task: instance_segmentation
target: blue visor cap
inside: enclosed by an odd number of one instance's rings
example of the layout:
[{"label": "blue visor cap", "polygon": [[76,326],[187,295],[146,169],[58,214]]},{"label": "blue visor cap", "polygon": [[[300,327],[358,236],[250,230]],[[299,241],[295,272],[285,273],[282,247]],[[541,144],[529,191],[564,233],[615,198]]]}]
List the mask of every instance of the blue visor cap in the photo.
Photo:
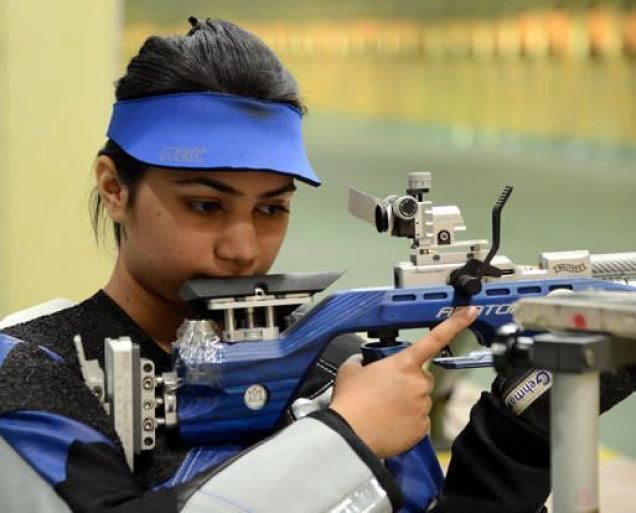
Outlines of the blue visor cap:
[{"label": "blue visor cap", "polygon": [[162,95],[115,102],[107,136],[138,161],[155,166],[191,169],[215,169],[264,170],[291,176],[315,186],[321,185],[320,179],[315,175],[305,152],[301,129],[301,113],[295,108],[286,104],[218,93],[203,92]]}]

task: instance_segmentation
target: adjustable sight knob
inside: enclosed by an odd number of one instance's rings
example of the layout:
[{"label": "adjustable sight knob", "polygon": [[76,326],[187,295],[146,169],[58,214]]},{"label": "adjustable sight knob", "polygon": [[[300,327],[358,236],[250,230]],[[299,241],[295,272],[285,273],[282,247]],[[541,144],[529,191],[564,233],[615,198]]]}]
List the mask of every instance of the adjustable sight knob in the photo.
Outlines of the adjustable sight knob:
[{"label": "adjustable sight knob", "polygon": [[416,215],[418,210],[418,203],[414,197],[410,196],[403,196],[396,199],[393,203],[393,212],[396,217],[405,221],[409,221],[413,219]]}]

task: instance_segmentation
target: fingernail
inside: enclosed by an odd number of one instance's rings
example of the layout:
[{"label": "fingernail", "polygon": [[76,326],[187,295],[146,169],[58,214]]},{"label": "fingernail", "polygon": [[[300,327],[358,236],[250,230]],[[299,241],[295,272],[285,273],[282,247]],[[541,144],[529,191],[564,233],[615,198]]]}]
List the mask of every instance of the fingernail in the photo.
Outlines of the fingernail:
[{"label": "fingernail", "polygon": [[476,319],[478,315],[479,311],[477,307],[473,306],[469,306],[465,307],[462,307],[460,310],[462,316],[471,321]]}]

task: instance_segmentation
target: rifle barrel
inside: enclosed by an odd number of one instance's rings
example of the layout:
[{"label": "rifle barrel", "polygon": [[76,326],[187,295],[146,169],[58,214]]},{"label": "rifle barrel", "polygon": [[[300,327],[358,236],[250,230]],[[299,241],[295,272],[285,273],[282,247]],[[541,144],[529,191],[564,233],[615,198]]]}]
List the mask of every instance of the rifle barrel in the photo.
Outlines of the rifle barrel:
[{"label": "rifle barrel", "polygon": [[599,254],[591,255],[592,269],[592,277],[607,280],[636,280],[636,252],[625,252],[621,253]]}]

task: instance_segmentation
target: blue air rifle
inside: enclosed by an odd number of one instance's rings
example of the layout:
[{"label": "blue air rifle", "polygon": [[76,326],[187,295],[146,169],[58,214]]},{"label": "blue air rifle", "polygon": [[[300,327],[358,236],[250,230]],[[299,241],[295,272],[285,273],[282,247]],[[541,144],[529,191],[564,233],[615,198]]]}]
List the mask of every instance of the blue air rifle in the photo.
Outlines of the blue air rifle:
[{"label": "blue air rifle", "polygon": [[[300,308],[339,277],[339,273],[324,273],[256,276],[231,279],[197,279],[186,283],[180,294],[198,318],[184,322],[173,346],[174,369],[155,377],[153,362],[139,357],[138,347],[128,338],[106,341],[105,378],[92,362],[84,362],[79,341],[76,345],[85,369],[84,377],[112,414],[131,465],[133,454],[153,448],[156,428],[177,429],[183,443],[202,444],[256,440],[270,434],[279,424],[301,383],[329,343],[340,334],[362,332],[377,340],[362,345],[366,362],[394,352],[409,344],[398,340],[399,329],[433,327],[451,315],[456,307],[475,304],[481,311],[472,328],[482,346],[490,345],[499,327],[512,321],[513,304],[521,298],[591,290],[636,290],[628,281],[636,276],[636,253],[591,255],[586,251],[541,253],[538,266],[518,265],[499,255],[501,212],[513,189],[505,187],[492,211],[493,245],[484,240],[457,241],[456,233],[466,229],[457,206],[436,206],[427,198],[431,188],[431,173],[409,173],[407,194],[379,199],[352,188],[348,207],[352,214],[375,225],[378,231],[411,240],[411,259],[394,266],[394,287],[347,290],[330,294],[303,315]],[[458,357],[443,355],[433,361],[448,368],[492,366],[492,354],[483,350]]]}]

